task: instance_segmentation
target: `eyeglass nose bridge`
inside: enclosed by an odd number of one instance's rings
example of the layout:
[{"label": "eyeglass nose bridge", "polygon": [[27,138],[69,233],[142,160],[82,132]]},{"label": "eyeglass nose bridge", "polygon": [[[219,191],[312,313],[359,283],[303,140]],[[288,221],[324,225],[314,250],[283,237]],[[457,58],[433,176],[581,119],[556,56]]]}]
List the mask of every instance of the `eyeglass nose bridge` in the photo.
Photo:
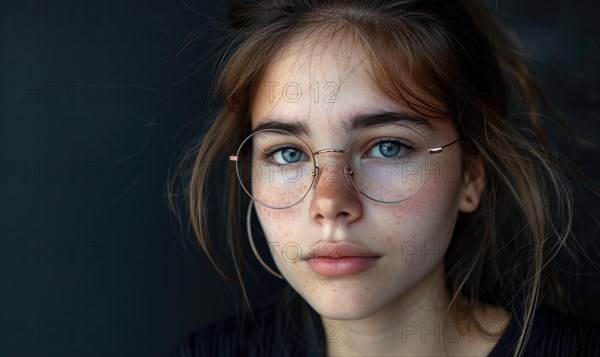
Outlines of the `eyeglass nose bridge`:
[{"label": "eyeglass nose bridge", "polygon": [[[344,165],[344,175],[350,187],[356,189],[356,186],[352,180],[351,176],[354,174],[348,162],[348,150],[336,149],[323,149],[313,153],[313,157],[320,154],[329,153],[337,153],[344,154],[346,159]],[[312,174],[313,180],[312,189],[314,190],[319,180],[321,171],[315,159],[314,166],[314,170]]]}]

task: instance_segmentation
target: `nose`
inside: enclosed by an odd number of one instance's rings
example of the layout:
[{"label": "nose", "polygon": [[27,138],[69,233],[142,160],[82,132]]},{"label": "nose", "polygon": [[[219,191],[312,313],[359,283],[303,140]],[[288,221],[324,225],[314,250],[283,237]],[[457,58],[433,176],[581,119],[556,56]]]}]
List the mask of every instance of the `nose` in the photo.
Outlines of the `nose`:
[{"label": "nose", "polygon": [[310,208],[310,216],[321,224],[342,223],[349,223],[358,219],[362,214],[362,206],[360,198],[360,194],[349,181],[345,168],[344,155],[339,155],[346,152],[339,150],[329,150],[315,153],[315,155],[327,152],[334,152],[335,154],[328,155],[328,160],[323,156],[320,161],[315,173],[316,176],[313,185],[313,193]]}]

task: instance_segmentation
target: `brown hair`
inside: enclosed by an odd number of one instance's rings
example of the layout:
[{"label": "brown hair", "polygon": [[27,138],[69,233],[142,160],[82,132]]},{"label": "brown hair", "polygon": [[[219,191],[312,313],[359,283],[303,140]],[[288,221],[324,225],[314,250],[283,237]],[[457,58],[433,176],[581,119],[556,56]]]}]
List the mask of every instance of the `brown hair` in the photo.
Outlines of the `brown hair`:
[{"label": "brown hair", "polygon": [[[556,168],[557,159],[541,145],[546,139],[539,120],[538,107],[541,102],[551,110],[529,72],[516,54],[518,46],[481,5],[468,0],[440,1],[390,0],[272,0],[253,3],[232,12],[233,33],[223,67],[219,69],[218,94],[223,106],[201,141],[189,149],[183,162],[193,162],[189,168],[186,195],[189,218],[197,240],[219,272],[228,279],[242,282],[240,240],[240,215],[248,198],[242,194],[235,175],[228,175],[224,194],[227,245],[236,252],[234,262],[236,274],[229,274],[214,258],[207,234],[208,182],[211,172],[206,163],[224,162],[250,132],[250,107],[263,74],[274,54],[300,35],[308,36],[318,34],[322,40],[343,32],[368,54],[372,78],[381,91],[397,102],[409,105],[415,112],[425,112],[452,120],[461,136],[464,170],[471,170],[471,159],[476,157],[484,163],[485,187],[479,207],[475,212],[459,216],[451,244],[445,256],[447,285],[457,309],[471,311],[477,301],[485,300],[513,311],[520,309],[523,327],[516,347],[515,356],[522,352],[534,310],[543,291],[553,296],[560,297],[551,267],[551,261],[571,231],[572,203],[568,184]],[[527,127],[518,128],[510,119],[509,110],[511,104],[528,113]],[[432,106],[415,88],[426,89],[428,95],[445,105],[444,109]],[[411,83],[407,84],[401,76],[409,67]]]}]

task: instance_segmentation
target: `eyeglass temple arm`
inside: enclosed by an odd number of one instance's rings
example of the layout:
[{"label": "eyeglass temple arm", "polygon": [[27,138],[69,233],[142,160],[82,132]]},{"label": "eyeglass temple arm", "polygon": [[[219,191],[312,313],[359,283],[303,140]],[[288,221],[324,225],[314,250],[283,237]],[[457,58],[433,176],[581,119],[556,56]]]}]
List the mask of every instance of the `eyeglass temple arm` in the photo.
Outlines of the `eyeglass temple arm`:
[{"label": "eyeglass temple arm", "polygon": [[459,138],[447,144],[437,148],[428,149],[429,153],[432,154],[439,153],[443,151],[443,149],[461,140],[461,138]]}]

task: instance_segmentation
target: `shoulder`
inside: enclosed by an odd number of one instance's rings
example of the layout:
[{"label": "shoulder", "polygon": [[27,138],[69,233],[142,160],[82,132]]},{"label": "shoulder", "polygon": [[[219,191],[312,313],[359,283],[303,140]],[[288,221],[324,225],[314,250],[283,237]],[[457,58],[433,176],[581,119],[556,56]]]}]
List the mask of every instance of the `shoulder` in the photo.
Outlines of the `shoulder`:
[{"label": "shoulder", "polygon": [[[541,306],[536,310],[523,356],[600,356],[600,327],[575,318],[551,307]],[[513,351],[518,340],[522,321],[513,314],[507,329],[490,356],[507,355]]]},{"label": "shoulder", "polygon": [[597,326],[564,314],[555,309],[547,307],[543,307],[537,310],[536,317],[540,322],[534,322],[533,328],[537,329],[531,333],[537,332],[533,337],[538,339],[540,345],[537,349],[541,355],[555,354],[560,352],[562,355],[591,356],[600,356],[600,328]]},{"label": "shoulder", "polygon": [[191,333],[177,345],[172,355],[180,357],[203,356],[226,356],[239,355],[242,350],[246,356],[263,355],[258,351],[258,347],[267,335],[271,334],[274,323],[269,323],[275,321],[275,315],[273,306],[269,306],[255,311],[254,310],[253,314],[257,326],[253,326],[252,317],[246,314],[242,315],[233,315],[209,324]]},{"label": "shoulder", "polygon": [[[173,351],[172,356],[182,357],[203,356],[233,356],[237,355],[252,356],[322,356],[319,347],[323,338],[322,331],[318,329],[309,329],[308,325],[317,314],[308,310],[306,304],[302,304],[303,301],[288,301],[284,299],[267,305],[248,313],[233,315],[218,321],[209,324],[191,333],[177,345]],[[314,336],[312,331],[316,331],[318,336]]]}]

